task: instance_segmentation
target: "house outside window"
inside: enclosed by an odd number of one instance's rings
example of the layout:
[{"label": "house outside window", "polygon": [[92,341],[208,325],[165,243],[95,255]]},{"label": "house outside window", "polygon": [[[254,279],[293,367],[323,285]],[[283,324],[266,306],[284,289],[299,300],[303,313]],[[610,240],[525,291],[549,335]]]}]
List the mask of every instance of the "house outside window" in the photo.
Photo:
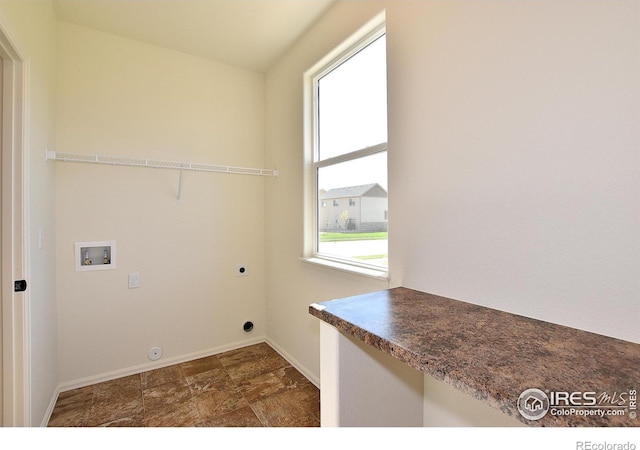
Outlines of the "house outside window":
[{"label": "house outside window", "polygon": [[[310,105],[308,150],[313,156],[307,159],[313,186],[306,201],[312,203],[313,218],[306,221],[306,226],[312,226],[311,251],[306,254],[312,258],[339,262],[347,267],[372,269],[386,275],[388,268],[387,127],[386,38],[383,17],[356,40],[351,40],[341,51],[333,52],[331,57],[322,61],[307,73]],[[330,202],[333,208],[320,208]]]}]

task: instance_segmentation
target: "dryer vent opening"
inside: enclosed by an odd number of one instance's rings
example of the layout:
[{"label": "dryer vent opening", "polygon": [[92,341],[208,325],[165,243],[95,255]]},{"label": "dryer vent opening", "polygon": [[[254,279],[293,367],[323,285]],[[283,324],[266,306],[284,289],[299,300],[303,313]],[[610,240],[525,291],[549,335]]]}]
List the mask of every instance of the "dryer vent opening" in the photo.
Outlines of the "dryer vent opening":
[{"label": "dryer vent opening", "polygon": [[246,321],[243,326],[243,330],[248,333],[248,332],[252,331],[254,326],[253,322],[249,321]]}]

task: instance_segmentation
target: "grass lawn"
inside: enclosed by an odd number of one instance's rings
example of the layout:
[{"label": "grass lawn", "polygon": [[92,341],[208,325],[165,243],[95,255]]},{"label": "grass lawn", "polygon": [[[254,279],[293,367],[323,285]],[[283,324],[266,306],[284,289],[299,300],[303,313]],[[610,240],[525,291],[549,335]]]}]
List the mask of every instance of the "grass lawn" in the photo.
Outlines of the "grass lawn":
[{"label": "grass lawn", "polygon": [[357,240],[384,240],[388,239],[388,232],[353,233],[324,232],[319,233],[320,237],[320,242],[350,241]]},{"label": "grass lawn", "polygon": [[363,260],[375,260],[388,258],[388,255],[386,254],[379,254],[377,255],[355,256],[354,258],[356,259]]}]

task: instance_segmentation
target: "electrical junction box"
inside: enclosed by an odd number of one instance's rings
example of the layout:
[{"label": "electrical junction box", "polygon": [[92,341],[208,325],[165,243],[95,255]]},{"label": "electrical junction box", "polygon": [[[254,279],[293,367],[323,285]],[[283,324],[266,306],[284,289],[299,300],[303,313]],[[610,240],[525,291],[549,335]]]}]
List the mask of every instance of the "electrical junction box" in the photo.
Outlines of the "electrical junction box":
[{"label": "electrical junction box", "polygon": [[116,268],[116,241],[91,241],[89,242],[75,242],[75,271],[81,271],[109,270]]}]

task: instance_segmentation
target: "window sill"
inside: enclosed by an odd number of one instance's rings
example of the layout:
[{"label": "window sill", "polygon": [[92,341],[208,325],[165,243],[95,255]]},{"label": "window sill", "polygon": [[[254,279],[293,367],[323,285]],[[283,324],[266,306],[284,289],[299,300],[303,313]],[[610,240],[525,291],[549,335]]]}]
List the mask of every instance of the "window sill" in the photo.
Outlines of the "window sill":
[{"label": "window sill", "polygon": [[300,257],[301,261],[326,268],[337,270],[354,274],[364,276],[382,281],[388,281],[389,279],[388,270],[379,269],[381,270],[362,267],[336,261],[315,257]]}]

